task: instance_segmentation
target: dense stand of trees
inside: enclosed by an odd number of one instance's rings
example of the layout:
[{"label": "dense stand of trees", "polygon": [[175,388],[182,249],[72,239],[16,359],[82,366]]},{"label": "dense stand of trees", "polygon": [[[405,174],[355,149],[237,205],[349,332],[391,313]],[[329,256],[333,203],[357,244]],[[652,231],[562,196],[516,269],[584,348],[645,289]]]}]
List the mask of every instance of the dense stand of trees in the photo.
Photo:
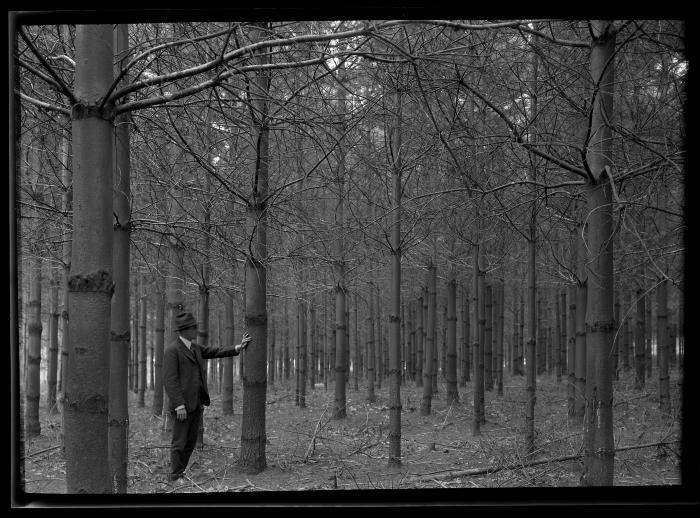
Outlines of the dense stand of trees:
[{"label": "dense stand of trees", "polygon": [[156,23],[128,25],[19,25],[14,63],[17,68],[17,214],[21,276],[20,367],[26,437],[37,435],[42,373],[46,369],[47,407],[62,412],[68,492],[125,492],[128,448],[128,389],[157,416],[163,413],[162,350],[172,335],[172,316],[184,307],[200,317],[200,341],[234,341],[245,328],[254,343],[240,358],[209,362],[209,384],[220,388],[224,415],[233,413],[234,378],[242,381],[241,471],[255,473],[266,469],[265,409],[268,384],[296,384],[295,404],[304,408],[307,391],[334,388],[333,419],[345,419],[348,390],[363,391],[370,402],[389,384],[389,465],[401,465],[401,386],[410,383],[422,388],[420,413],[429,416],[434,398],[474,406],[474,420],[463,433],[478,435],[488,416],[488,397],[502,397],[505,376],[525,376],[524,453],[537,451],[537,379],[551,375],[566,395],[571,423],[586,431],[584,485],[613,485],[613,384],[620,371],[633,370],[638,391],[651,375],[658,375],[660,410],[670,416],[669,369],[681,367],[683,354],[684,78],[683,24],[675,21],[508,21],[503,23],[398,20],[381,22]]}]

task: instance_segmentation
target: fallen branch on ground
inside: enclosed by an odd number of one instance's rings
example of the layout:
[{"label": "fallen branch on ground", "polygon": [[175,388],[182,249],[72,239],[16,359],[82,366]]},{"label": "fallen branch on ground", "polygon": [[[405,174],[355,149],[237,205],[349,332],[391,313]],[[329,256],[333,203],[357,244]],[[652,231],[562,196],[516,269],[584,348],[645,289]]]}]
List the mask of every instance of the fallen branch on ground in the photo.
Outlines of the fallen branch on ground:
[{"label": "fallen branch on ground", "polygon": [[[448,471],[440,474],[427,474],[408,477],[403,481],[407,482],[427,481],[436,480],[442,480],[459,477],[473,476],[485,474],[489,474],[504,470],[515,470],[549,463],[564,462],[581,458],[585,456],[584,452],[561,457],[536,460],[524,463],[522,462],[505,465],[482,468],[478,468],[463,470]],[[631,450],[657,446],[665,446],[680,441],[671,441],[669,442],[659,442],[628,446],[616,448],[615,452]]]},{"label": "fallen branch on ground", "polygon": [[35,452],[29,453],[25,455],[25,458],[29,458],[43,453],[51,451],[56,449],[61,448],[62,445],[58,445],[40,450]]}]

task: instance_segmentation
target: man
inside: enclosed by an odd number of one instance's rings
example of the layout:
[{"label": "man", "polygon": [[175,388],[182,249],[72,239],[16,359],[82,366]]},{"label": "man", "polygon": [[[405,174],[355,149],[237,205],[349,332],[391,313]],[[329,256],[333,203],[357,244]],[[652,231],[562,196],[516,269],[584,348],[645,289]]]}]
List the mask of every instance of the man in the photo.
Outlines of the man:
[{"label": "man", "polygon": [[182,477],[196,443],[201,420],[202,406],[209,406],[210,400],[206,382],[204,359],[235,356],[247,347],[251,339],[248,333],[244,334],[241,343],[233,346],[215,347],[202,346],[193,341],[197,334],[197,322],[190,312],[182,312],[175,316],[175,329],[178,335],[164,351],[163,366],[164,387],[169,399],[169,411],[177,416],[173,423],[171,449],[171,469],[170,480],[174,481]]}]

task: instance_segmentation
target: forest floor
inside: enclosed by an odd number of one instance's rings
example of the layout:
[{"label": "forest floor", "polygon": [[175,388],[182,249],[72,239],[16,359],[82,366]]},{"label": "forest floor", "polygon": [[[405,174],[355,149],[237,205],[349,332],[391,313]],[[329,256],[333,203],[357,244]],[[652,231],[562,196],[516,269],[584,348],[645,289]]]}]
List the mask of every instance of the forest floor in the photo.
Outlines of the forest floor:
[{"label": "forest floor", "polygon": [[[235,387],[233,416],[223,416],[216,386],[209,385],[213,403],[204,412],[204,447],[195,449],[184,479],[169,482],[169,438],[161,433],[162,418],[152,415],[150,400],[153,392],[147,391],[146,407],[137,407],[137,394],[130,392],[130,431],[128,477],[128,493],[206,493],[317,490],[350,490],[475,487],[578,487],[582,470],[583,432],[568,422],[566,384],[547,374],[537,379],[536,452],[528,457],[523,456],[525,416],[525,378],[506,376],[501,397],[495,389],[485,393],[486,419],[479,436],[472,436],[472,400],[471,383],[459,388],[459,404],[445,405],[445,385],[441,382],[429,416],[420,416],[421,389],[410,381],[401,386],[402,411],[401,432],[402,465],[398,468],[387,468],[389,419],[387,383],[376,389],[376,403],[367,403],[365,387],[355,392],[352,378],[347,390],[347,418],[331,419],[334,399],[333,384],[306,390],[306,409],[295,405],[294,380],[268,386],[266,422],[266,469],[255,475],[241,473],[235,468],[240,449],[241,411],[241,385]],[[645,391],[634,391],[632,372],[623,373],[614,385],[615,486],[680,485],[680,386],[678,372],[674,369],[671,376],[672,416],[660,414],[656,379],[647,380]],[[65,493],[65,462],[60,445],[60,415],[48,415],[42,407],[40,436],[26,441],[25,486],[28,493]]]}]

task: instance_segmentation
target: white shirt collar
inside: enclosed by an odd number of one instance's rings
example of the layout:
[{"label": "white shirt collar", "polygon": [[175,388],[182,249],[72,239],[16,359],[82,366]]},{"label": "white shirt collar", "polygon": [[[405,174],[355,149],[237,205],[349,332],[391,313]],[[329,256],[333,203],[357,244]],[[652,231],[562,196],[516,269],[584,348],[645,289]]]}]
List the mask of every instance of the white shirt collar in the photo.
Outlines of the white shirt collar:
[{"label": "white shirt collar", "polygon": [[189,350],[191,350],[191,341],[185,338],[184,336],[180,335],[179,337],[180,339],[185,345],[188,349]]}]

